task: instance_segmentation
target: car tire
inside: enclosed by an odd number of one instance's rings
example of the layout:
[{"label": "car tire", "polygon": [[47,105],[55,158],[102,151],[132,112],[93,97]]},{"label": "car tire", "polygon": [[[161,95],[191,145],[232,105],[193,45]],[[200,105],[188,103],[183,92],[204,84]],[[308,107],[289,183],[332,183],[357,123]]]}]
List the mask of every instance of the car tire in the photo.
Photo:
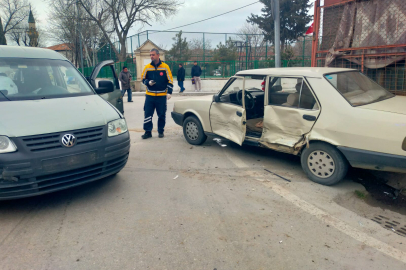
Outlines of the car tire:
[{"label": "car tire", "polygon": [[196,145],[200,145],[204,143],[206,141],[207,137],[204,132],[203,128],[200,122],[197,118],[193,116],[189,116],[184,120],[183,125],[183,131],[185,139],[187,140],[189,144]]},{"label": "car tire", "polygon": [[348,162],[341,152],[334,147],[328,144],[316,142],[310,144],[309,148],[305,148],[302,152],[301,157],[301,162],[302,168],[306,174],[308,178],[314,182],[324,185],[328,186],[336,184],[342,180],[346,175],[349,167]]}]

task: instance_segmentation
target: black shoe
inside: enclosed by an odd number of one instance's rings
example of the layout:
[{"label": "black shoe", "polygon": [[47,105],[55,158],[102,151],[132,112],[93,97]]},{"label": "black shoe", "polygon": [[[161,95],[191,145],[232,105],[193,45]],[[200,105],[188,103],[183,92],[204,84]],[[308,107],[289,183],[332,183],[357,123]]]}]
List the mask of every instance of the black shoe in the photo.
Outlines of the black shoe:
[{"label": "black shoe", "polygon": [[133,102],[132,99],[131,101],[127,101],[129,102]]},{"label": "black shoe", "polygon": [[157,137],[162,138],[164,137],[164,133],[159,133],[159,136]]},{"label": "black shoe", "polygon": [[152,136],[151,132],[144,132],[146,133],[141,136],[143,140],[144,139],[147,139],[152,137]]}]

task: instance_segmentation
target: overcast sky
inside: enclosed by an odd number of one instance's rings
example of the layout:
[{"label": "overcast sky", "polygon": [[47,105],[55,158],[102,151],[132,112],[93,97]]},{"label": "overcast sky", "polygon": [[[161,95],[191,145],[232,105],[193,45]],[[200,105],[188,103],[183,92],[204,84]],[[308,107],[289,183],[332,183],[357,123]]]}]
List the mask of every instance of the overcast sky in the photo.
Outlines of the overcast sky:
[{"label": "overcast sky", "polygon": [[[152,27],[144,27],[143,30],[164,30],[201,20],[256,2],[255,0],[184,0],[185,3],[180,7],[178,13],[174,16],[167,19],[162,23],[155,22],[151,22]],[[235,33],[243,25],[247,18],[251,13],[260,15],[263,6],[260,2],[247,7],[213,19],[176,30],[199,32],[222,32]],[[47,24],[47,14],[49,11],[48,4],[43,0],[31,0],[32,4],[41,18],[36,18],[42,28],[46,28]],[[170,39],[169,43],[172,43],[169,35],[166,36],[161,34],[159,39],[153,35],[149,37],[150,39],[158,44],[163,43],[162,38]],[[130,32],[130,35],[138,33],[140,25],[134,25]],[[213,40],[215,45],[217,37],[213,35],[207,39]],[[196,35],[189,34],[188,39],[194,38]]]}]

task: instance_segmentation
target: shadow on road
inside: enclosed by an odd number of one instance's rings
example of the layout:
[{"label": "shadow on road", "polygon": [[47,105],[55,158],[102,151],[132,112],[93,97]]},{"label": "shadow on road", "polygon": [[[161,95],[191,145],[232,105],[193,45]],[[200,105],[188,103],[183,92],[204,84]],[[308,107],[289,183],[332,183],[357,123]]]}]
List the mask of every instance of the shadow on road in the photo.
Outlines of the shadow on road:
[{"label": "shadow on road", "polygon": [[0,201],[0,215],[12,212],[26,211],[44,205],[57,209],[61,206],[73,201],[91,199],[98,196],[102,193],[103,188],[112,183],[112,181],[116,180],[121,176],[117,175],[118,176],[110,176],[106,178],[89,183],[64,190],[59,191],[37,196],[19,199],[10,200],[4,201]]}]

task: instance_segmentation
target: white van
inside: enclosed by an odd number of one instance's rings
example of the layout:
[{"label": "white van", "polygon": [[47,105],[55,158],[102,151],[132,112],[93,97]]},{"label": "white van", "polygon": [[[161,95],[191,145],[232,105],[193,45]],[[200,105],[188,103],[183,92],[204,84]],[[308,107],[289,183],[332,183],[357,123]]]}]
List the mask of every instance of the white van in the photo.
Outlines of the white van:
[{"label": "white van", "polygon": [[[91,83],[98,74],[93,74],[87,81],[67,59],[57,52],[46,49],[6,46],[0,46],[0,200],[19,198],[47,193],[83,184],[116,174],[126,165],[130,147],[130,137],[124,117],[118,109],[98,95],[118,95],[118,82],[115,77],[115,85],[110,81],[99,81],[97,90],[93,88]],[[111,65],[112,61],[106,61],[104,65]],[[103,66],[98,66],[98,72]]]}]

